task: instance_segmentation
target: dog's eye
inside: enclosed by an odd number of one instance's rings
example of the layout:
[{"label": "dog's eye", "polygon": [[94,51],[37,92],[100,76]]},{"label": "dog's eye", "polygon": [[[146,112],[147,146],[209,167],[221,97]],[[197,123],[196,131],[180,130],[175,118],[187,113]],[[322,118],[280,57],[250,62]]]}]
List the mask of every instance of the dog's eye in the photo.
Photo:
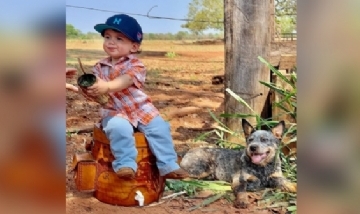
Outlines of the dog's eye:
[{"label": "dog's eye", "polygon": [[260,139],[261,142],[266,142],[268,140],[266,138],[262,137]]},{"label": "dog's eye", "polygon": [[255,139],[252,138],[249,138],[248,141],[251,142]]}]

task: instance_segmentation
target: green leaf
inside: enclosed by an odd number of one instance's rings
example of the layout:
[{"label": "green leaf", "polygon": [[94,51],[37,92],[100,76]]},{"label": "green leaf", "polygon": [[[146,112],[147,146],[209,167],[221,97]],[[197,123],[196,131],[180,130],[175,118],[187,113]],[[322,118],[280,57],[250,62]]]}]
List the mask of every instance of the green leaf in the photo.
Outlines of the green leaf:
[{"label": "green leaf", "polygon": [[234,93],[231,89],[227,88],[226,87],[226,92],[227,92],[234,98],[239,102],[244,105],[253,112],[256,112],[245,102],[247,101],[244,101],[241,97]]},{"label": "green leaf", "polygon": [[220,126],[216,126],[215,128],[219,130],[230,134],[234,134],[234,132],[228,129],[224,128]]},{"label": "green leaf", "polygon": [[208,205],[216,201],[221,198],[225,195],[223,192],[222,194],[218,194],[211,197],[207,199],[206,199],[201,203],[188,209],[189,212],[190,210],[190,212],[201,207]]},{"label": "green leaf", "polygon": [[209,109],[209,113],[212,118],[220,125],[223,127],[226,127],[226,125],[224,124],[218,119],[217,118]]},{"label": "green leaf", "polygon": [[201,141],[205,140],[206,137],[212,133],[216,131],[217,130],[213,130],[208,132],[203,133],[197,137],[195,139],[195,143],[197,141]]},{"label": "green leaf", "polygon": [[284,111],[288,114],[291,114],[292,112],[292,111],[288,109],[281,103],[274,103],[276,107],[278,107]]},{"label": "green leaf", "polygon": [[290,212],[297,211],[297,206],[291,206],[287,207],[287,210]]},{"label": "green leaf", "polygon": [[262,81],[259,81],[259,82],[272,90],[273,90],[283,96],[286,96],[287,92],[284,89],[277,86],[275,84]]},{"label": "green leaf", "polygon": [[276,76],[280,77],[282,80],[290,85],[294,88],[295,88],[295,86],[293,82],[292,82],[285,76],[275,68],[268,62],[260,56],[258,56],[258,58],[261,62],[265,64],[274,72]]},{"label": "green leaf", "polygon": [[270,121],[262,120],[261,125],[265,125],[266,127],[271,128],[275,125],[279,123],[279,121]]},{"label": "green leaf", "polygon": [[232,114],[228,113],[224,113],[220,115],[221,117],[228,118],[243,118],[254,117],[257,115],[251,114],[244,114],[236,113]]},{"label": "green leaf", "polygon": [[291,76],[292,81],[296,83],[297,81],[297,75],[294,71],[293,73],[292,71]]}]

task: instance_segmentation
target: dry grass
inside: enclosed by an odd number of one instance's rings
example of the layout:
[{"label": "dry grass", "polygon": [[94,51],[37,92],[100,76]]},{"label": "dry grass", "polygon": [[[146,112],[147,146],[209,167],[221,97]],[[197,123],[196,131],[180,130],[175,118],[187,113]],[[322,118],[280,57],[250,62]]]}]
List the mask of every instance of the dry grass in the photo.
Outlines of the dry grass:
[{"label": "dry grass", "polygon": [[[175,41],[153,40],[144,40],[141,48],[142,52],[139,56],[148,69],[149,73],[160,75],[170,72],[176,72],[179,74],[174,74],[174,77],[178,76],[183,70],[186,74],[185,79],[197,79],[203,75],[198,73],[206,74],[204,73],[213,74],[223,73],[224,69],[224,45],[198,45],[192,44],[192,41]],[[77,64],[77,57],[80,57],[85,65],[94,65],[99,59],[107,57],[102,48],[102,40],[89,40],[85,41],[81,40],[67,40],[66,49],[67,49],[66,62],[70,64]],[[173,59],[165,56],[167,52],[174,52],[177,54]]]}]

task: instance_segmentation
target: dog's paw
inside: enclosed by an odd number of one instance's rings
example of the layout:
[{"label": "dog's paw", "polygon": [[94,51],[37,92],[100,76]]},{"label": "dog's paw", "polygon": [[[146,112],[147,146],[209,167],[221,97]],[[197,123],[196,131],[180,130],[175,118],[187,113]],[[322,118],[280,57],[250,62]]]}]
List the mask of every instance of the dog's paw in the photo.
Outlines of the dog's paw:
[{"label": "dog's paw", "polygon": [[235,208],[239,208],[244,209],[248,207],[249,203],[244,201],[237,201],[237,200],[234,202],[234,206]]},{"label": "dog's paw", "polygon": [[295,193],[297,192],[297,183],[294,183],[287,181],[282,185],[281,189],[286,192]]},{"label": "dog's paw", "polygon": [[249,204],[248,200],[248,196],[247,193],[238,193],[236,196],[236,198],[234,202],[234,206],[237,208],[247,208]]}]

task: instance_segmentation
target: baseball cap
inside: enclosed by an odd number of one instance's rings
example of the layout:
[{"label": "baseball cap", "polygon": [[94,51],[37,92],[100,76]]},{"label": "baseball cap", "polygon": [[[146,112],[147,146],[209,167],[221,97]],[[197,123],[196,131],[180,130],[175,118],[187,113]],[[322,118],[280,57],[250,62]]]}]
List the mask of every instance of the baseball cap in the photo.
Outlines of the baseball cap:
[{"label": "baseball cap", "polygon": [[118,14],[108,18],[105,23],[106,24],[98,24],[94,26],[95,30],[103,35],[103,34],[106,29],[111,29],[116,30],[122,33],[134,42],[141,43],[143,38],[142,28],[141,27],[137,21],[137,20],[132,17],[125,14]]}]

